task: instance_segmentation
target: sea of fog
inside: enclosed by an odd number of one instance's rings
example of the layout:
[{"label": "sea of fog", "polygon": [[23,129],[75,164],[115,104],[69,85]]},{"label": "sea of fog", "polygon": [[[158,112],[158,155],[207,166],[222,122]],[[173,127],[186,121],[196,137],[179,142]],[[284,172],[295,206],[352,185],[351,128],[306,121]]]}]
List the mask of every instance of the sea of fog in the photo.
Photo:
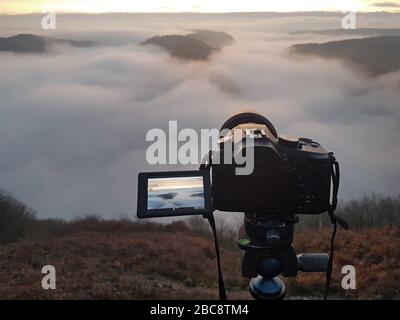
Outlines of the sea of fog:
[{"label": "sea of fog", "polygon": [[150,210],[168,209],[197,208],[205,208],[205,201],[204,197],[203,188],[181,188],[179,189],[174,189],[170,191],[162,190],[153,191],[149,191],[148,196],[148,204],[147,209]]},{"label": "sea of fog", "polygon": [[[58,15],[56,30],[42,31],[40,15],[0,16],[0,37],[28,33],[58,38],[94,41],[100,45],[91,48],[56,47],[42,55],[28,54],[0,53],[0,186],[37,211],[39,217],[70,218],[95,213],[111,219],[121,213],[134,217],[136,209],[137,175],[139,171],[194,169],[196,166],[150,166],[146,161],[146,133],[153,128],[168,129],[168,120],[177,120],[179,128],[218,128],[230,115],[243,109],[253,109],[268,117],[275,125],[279,133],[312,138],[335,153],[341,164],[342,172],[340,199],[352,199],[370,192],[395,195],[400,193],[400,73],[396,72],[378,77],[366,77],[333,60],[299,59],[288,54],[287,48],[293,44],[325,41],[345,38],[307,34],[293,34],[292,31],[340,28],[342,14],[244,14],[192,15],[110,14],[106,15]],[[235,38],[235,43],[216,54],[208,62],[185,62],[173,59],[165,51],[137,45],[153,35],[184,34],[194,29],[205,29],[227,32]],[[399,15],[367,14],[358,17],[359,27],[400,27]]]}]

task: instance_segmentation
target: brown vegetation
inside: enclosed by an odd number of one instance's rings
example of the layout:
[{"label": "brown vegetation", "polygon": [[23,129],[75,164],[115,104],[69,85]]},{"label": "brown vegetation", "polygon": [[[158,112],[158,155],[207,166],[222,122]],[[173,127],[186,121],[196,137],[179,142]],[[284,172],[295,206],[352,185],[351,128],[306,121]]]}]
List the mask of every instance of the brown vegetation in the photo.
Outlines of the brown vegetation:
[{"label": "brown vegetation", "polygon": [[[209,227],[203,219],[197,217],[185,222],[178,222],[168,225],[136,222],[125,219],[106,221],[94,216],[69,222],[53,220],[36,220],[30,210],[11,197],[1,196],[0,206],[0,298],[6,299],[218,299],[215,252]],[[338,230],[331,297],[351,299],[395,299],[400,297],[400,226],[376,228],[361,228],[351,231]],[[233,228],[221,222],[217,226],[222,247],[222,262],[229,299],[251,299],[247,289],[248,280],[242,279],[240,272],[240,252],[235,245]],[[331,229],[321,223],[307,227],[304,223],[296,230],[294,246],[297,252],[328,252]],[[295,279],[286,279],[288,286],[288,298],[301,299],[322,298],[325,281],[324,274],[301,274]],[[348,264],[355,265],[357,272],[357,289],[346,291],[341,288],[341,268]],[[57,271],[57,290],[44,291],[41,286],[42,267],[48,264],[55,266]],[[385,208],[393,207],[393,202],[383,201]],[[375,206],[380,201],[371,201]],[[360,203],[351,205],[356,208]]]},{"label": "brown vegetation", "polygon": [[[196,234],[182,222],[167,226],[121,222],[103,222],[90,218],[73,224],[57,236],[41,240],[27,240],[12,244],[0,246],[0,297],[8,299],[21,298],[38,299],[217,299],[216,263],[213,245],[210,237]],[[333,280],[332,296],[336,298],[398,298],[400,278],[400,228],[387,228],[360,232],[339,232]],[[247,281],[242,279],[240,273],[240,255],[238,250],[227,248],[222,250],[223,267],[229,298],[250,299],[246,289]],[[325,279],[323,274],[302,274],[296,279],[289,279],[288,298],[293,297],[297,298],[322,297]],[[330,229],[316,233],[303,231],[296,234],[295,247],[298,252],[311,252],[328,251],[329,245]],[[341,266],[352,263],[357,269],[357,290],[345,291],[340,287],[341,275]],[[41,267],[47,264],[55,265],[57,272],[57,290],[47,292],[41,288]]]}]

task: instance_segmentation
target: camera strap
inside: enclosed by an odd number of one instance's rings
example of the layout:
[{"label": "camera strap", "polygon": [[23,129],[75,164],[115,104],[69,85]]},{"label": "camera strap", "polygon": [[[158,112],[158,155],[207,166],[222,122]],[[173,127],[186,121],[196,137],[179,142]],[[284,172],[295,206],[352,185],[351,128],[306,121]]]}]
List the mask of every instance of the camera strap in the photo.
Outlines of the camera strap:
[{"label": "camera strap", "polygon": [[[224,300],[223,301],[227,300],[226,292],[225,287],[221,265],[221,262],[219,246],[216,229],[215,219],[213,214],[212,212],[204,216],[208,219],[210,225],[213,232],[215,248],[217,261],[218,273],[219,295],[220,300]],[[200,167],[200,170],[205,171],[210,171],[212,165],[212,161],[213,151],[211,150],[204,160],[203,159],[202,163]]]},{"label": "camera strap", "polygon": [[214,235],[214,241],[217,260],[218,270],[218,274],[219,294],[219,298],[224,301],[227,300],[226,292],[225,287],[221,265],[221,261],[220,254],[219,246],[217,236],[215,221],[213,213],[210,213],[207,217]]},{"label": "camera strap", "polygon": [[334,251],[334,243],[337,231],[337,226],[338,224],[347,231],[349,227],[347,222],[343,219],[335,215],[335,211],[337,207],[338,199],[338,194],[340,178],[340,169],[339,164],[336,159],[333,153],[329,154],[332,162],[331,175],[333,188],[332,191],[332,201],[330,206],[328,212],[331,222],[333,225],[333,230],[330,243],[330,250],[328,267],[326,273],[326,287],[325,289],[324,300],[328,300],[327,299],[329,292],[331,281],[333,267]]}]

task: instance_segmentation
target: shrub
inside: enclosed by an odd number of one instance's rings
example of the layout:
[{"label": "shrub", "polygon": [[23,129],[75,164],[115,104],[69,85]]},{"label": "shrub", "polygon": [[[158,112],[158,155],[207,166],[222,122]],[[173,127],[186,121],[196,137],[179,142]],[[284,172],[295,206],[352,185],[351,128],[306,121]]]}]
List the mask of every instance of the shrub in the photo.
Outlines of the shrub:
[{"label": "shrub", "polygon": [[0,192],[0,242],[1,244],[13,242],[17,241],[25,237],[34,225],[36,220],[34,212],[25,205],[14,198],[13,196]]}]

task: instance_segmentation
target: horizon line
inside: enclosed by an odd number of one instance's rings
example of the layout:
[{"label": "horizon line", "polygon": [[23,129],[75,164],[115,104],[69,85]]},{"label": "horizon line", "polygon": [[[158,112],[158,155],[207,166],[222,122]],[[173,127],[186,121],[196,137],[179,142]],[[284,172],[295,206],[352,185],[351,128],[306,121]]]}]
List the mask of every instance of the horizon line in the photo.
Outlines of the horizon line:
[{"label": "horizon line", "polygon": [[[205,14],[308,14],[315,13],[338,14],[344,14],[353,11],[345,10],[316,10],[294,11],[234,11],[218,12],[214,12],[186,11],[136,11],[138,12],[130,11],[111,11],[95,12],[73,11],[44,11],[37,11],[21,13],[1,12],[0,11],[0,15],[14,16],[33,15],[42,14],[50,12],[55,12],[56,14],[75,15],[93,15],[116,14],[200,14],[198,15]],[[356,13],[361,14],[381,13],[388,14],[400,14],[400,9],[389,11],[385,10],[377,11],[356,11]]]}]

